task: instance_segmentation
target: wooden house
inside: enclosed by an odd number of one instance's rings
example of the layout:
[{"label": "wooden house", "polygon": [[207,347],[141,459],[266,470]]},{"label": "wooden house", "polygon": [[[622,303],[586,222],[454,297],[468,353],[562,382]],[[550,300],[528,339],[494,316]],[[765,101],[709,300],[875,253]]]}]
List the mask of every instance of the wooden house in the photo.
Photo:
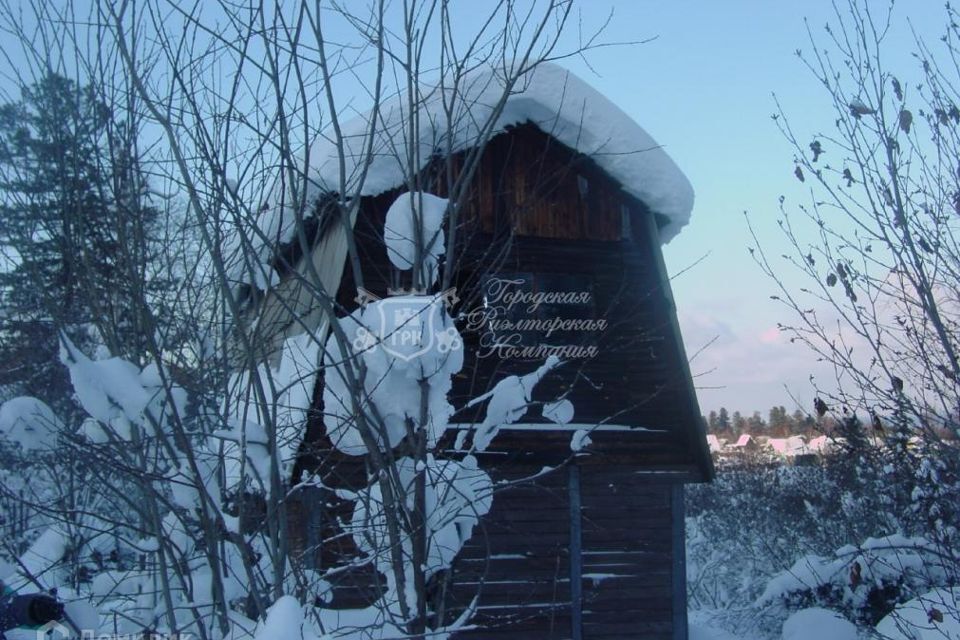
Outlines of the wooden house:
[{"label": "wooden house", "polygon": [[750,434],[743,434],[737,439],[739,440],[730,447],[742,452],[755,452],[759,450],[760,446],[755,438]]},{"label": "wooden house", "polygon": [[[574,419],[563,425],[532,415],[502,429],[478,459],[495,481],[527,479],[497,493],[492,508],[454,564],[456,578],[447,596],[452,611],[480,592],[479,608],[472,622],[485,629],[457,633],[456,638],[513,639],[687,638],[683,485],[711,480],[713,470],[660,245],[675,234],[692,208],[692,191],[679,170],[641,128],[599,94],[562,69],[548,65],[539,70],[486,145],[459,216],[456,257],[445,266],[453,271],[467,362],[453,383],[452,403],[459,408],[507,375],[528,373],[547,352],[538,347],[562,348],[567,364],[538,385],[534,400],[564,397],[574,404]],[[385,212],[405,186],[381,181],[363,199],[353,227],[367,292],[382,297],[399,282],[383,243]],[[324,546],[319,541],[334,538],[336,523],[351,508],[324,489],[303,492],[290,504],[298,546],[312,550],[306,562],[327,567],[350,560],[357,552],[348,539]],[[327,436],[323,418],[321,373],[294,480],[309,472],[321,476],[325,487],[355,488],[366,481],[362,464],[335,450]],[[320,222],[312,229],[313,249],[307,255],[291,241],[283,261],[300,269],[317,266],[343,314],[357,307],[357,290],[335,227]],[[261,317],[271,314],[270,295],[285,299],[272,318],[279,336],[322,326],[319,313],[294,286],[284,291],[282,283],[258,305]],[[469,323],[470,311],[489,303],[506,287],[512,292],[544,294],[539,305],[512,305],[506,317],[512,324]],[[355,574],[335,587],[331,606],[347,608],[370,604],[371,580]],[[460,409],[441,448],[456,456],[456,434],[481,419],[477,409]],[[431,191],[445,196],[445,161],[424,166],[421,179]],[[556,318],[576,321],[551,331],[545,322]],[[518,349],[490,348],[507,343]]]}]

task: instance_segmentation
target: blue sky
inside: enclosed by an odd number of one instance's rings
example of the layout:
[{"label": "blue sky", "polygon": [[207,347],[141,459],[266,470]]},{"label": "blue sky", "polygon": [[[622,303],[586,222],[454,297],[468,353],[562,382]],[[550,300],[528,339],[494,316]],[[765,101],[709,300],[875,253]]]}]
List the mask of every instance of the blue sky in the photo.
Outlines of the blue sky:
[{"label": "blue sky", "polygon": [[[564,62],[636,119],[669,153],[690,179],[698,195],[690,225],[664,249],[668,268],[675,274],[703,257],[703,261],[673,280],[673,287],[689,356],[713,338],[717,340],[693,361],[703,412],[722,406],[747,413],[782,403],[791,411],[797,407],[790,394],[808,411],[814,395],[807,376],[815,372],[822,381],[825,373],[802,346],[792,344],[776,330],[776,322],[791,320],[789,312],[768,297],[777,291],[754,264],[747,251],[749,240],[743,212],[748,212],[763,242],[776,257],[785,251],[776,226],[779,195],[786,195],[788,205],[810,196],[793,176],[792,151],[772,121],[775,92],[802,140],[834,122],[826,95],[794,53],[797,49],[810,50],[804,17],[817,37],[834,14],[829,1],[789,2],[730,0],[722,2],[627,0],[619,2],[589,2],[588,20],[600,20],[612,6],[615,13],[605,35],[609,41],[657,39],[634,47],[596,50],[588,58],[593,71],[577,59]],[[894,27],[888,44],[889,60],[894,69],[915,70],[909,23],[928,42],[942,35],[945,13],[941,2],[923,0],[896,7]],[[887,3],[875,2],[878,11]]]}]

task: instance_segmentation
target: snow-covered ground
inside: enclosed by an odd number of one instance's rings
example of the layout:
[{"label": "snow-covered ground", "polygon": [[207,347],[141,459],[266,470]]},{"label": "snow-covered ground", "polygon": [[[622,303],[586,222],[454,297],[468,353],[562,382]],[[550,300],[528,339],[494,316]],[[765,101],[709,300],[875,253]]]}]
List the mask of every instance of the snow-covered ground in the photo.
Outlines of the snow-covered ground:
[{"label": "snow-covered ground", "polygon": [[731,634],[711,624],[710,614],[714,612],[702,611],[691,611],[689,614],[689,640],[756,640],[753,637],[737,636]]}]

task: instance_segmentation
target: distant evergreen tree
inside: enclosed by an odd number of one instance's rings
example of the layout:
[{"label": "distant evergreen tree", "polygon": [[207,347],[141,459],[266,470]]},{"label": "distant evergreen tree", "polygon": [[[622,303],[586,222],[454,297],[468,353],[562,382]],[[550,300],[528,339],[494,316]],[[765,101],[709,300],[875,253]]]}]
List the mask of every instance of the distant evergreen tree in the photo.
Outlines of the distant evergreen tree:
[{"label": "distant evergreen tree", "polygon": [[738,410],[733,412],[731,427],[733,435],[737,436],[746,431],[747,425],[747,421]]},{"label": "distant evergreen tree", "polygon": [[142,268],[148,258],[149,228],[158,213],[143,204],[145,191],[139,165],[121,123],[114,121],[111,109],[87,89],[62,76],[51,73],[22,91],[21,101],[0,105],[0,244],[9,264],[0,273],[0,385],[14,388],[16,393],[37,396],[61,412],[69,413],[70,387],[65,369],[58,363],[58,331],[66,331],[81,345],[97,334],[115,354],[128,356],[139,351],[140,336],[144,335],[134,299],[143,293]]},{"label": "distant evergreen tree", "polygon": [[729,415],[728,411],[725,407],[721,407],[719,411],[717,422],[719,432],[720,431],[727,432],[731,429],[731,424]]},{"label": "distant evergreen tree", "polygon": [[747,426],[749,433],[756,435],[762,432],[766,428],[766,424],[761,416],[760,411],[754,411],[751,417],[747,419]]},{"label": "distant evergreen tree", "polygon": [[816,425],[816,420],[810,415],[806,414],[798,408],[792,415],[792,431],[806,435],[810,435],[814,432]]},{"label": "distant evergreen tree", "polygon": [[771,434],[777,437],[783,437],[788,435],[791,431],[790,419],[784,406],[772,406],[769,412],[768,424]]}]

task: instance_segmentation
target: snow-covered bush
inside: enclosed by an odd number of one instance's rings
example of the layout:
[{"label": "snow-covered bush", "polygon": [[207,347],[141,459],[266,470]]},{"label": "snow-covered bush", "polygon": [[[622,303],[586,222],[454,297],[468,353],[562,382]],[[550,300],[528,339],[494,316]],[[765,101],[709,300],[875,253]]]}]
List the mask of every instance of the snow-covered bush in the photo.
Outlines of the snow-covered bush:
[{"label": "snow-covered bush", "polygon": [[[22,556],[14,587],[36,584],[62,588],[97,605],[102,620],[119,633],[135,633],[145,628],[174,629],[182,633],[246,631],[271,639],[279,610],[287,611],[293,601],[274,594],[299,594],[309,602],[323,602],[342,566],[310,571],[291,561],[281,505],[293,489],[286,484],[304,431],[321,354],[318,337],[308,334],[287,339],[276,364],[226,378],[231,393],[217,404],[219,412],[199,414],[168,368],[154,362],[141,368],[102,349],[91,358],[62,335],[61,358],[87,417],[72,433],[59,433],[60,454],[88,468],[83,483],[94,497],[81,514],[68,520],[52,509],[50,526]],[[451,564],[493,501],[493,484],[472,455],[440,459],[437,447],[454,411],[447,398],[452,378],[463,364],[462,342],[441,296],[403,295],[376,301],[339,320],[324,345],[326,424],[334,446],[349,456],[364,456],[369,466],[369,486],[346,497],[355,503],[352,519],[343,526],[362,554],[358,561],[371,564],[386,581],[382,599],[350,615],[350,625],[375,633],[406,633],[419,628],[438,638],[467,622],[473,607],[441,617],[433,610],[433,583],[447,579]],[[501,426],[524,416],[536,384],[562,362],[553,357],[527,375],[508,377],[470,404],[486,403],[486,416],[474,432],[473,449],[482,452]],[[335,633],[344,614],[320,608],[305,611],[302,626]],[[12,411],[36,406],[20,400],[4,413],[19,420],[40,410]],[[258,631],[236,616],[267,617]],[[256,389],[257,379],[271,382],[256,393],[244,396],[243,389]],[[12,418],[21,438],[31,434]]]},{"label": "snow-covered bush", "polygon": [[[717,612],[730,630],[776,635],[785,617],[801,608],[818,606],[838,611],[857,624],[870,626],[899,604],[934,587],[955,584],[957,563],[951,561],[949,527],[930,528],[928,518],[918,516],[917,506],[926,485],[903,475],[905,467],[892,463],[901,452],[878,441],[875,445],[852,447],[848,441],[837,452],[824,457],[819,465],[797,466],[744,461],[720,467],[715,481],[709,485],[693,485],[687,488],[688,593],[691,609]],[[947,510],[952,503],[941,489],[934,503]]]},{"label": "snow-covered bush", "polygon": [[9,446],[19,447],[24,453],[37,452],[48,452],[56,448],[58,435],[63,431],[63,425],[59,419],[47,405],[37,398],[22,396],[8,400],[0,405],[0,439],[6,440]]},{"label": "snow-covered bush", "polygon": [[[110,523],[97,517],[104,502],[92,486],[93,474],[85,461],[71,457],[70,434],[63,423],[45,403],[33,397],[15,397],[0,405],[0,549],[0,558],[24,562],[45,584],[58,584],[72,588],[85,581],[96,571],[117,566],[126,559],[116,538],[109,533]],[[112,515],[122,520],[121,512],[114,508]],[[56,563],[56,571],[48,570]]]},{"label": "snow-covered bush", "polygon": [[893,536],[866,539],[859,547],[847,546],[838,549],[829,557],[807,555],[769,581],[757,605],[777,604],[791,610],[817,606],[841,612],[849,619],[866,626],[872,626],[901,604],[933,588],[950,584],[955,580],[949,558],[945,558],[940,548],[924,539]]},{"label": "snow-covered bush", "polygon": [[857,488],[843,485],[835,472],[847,467],[846,463],[827,461],[824,465],[798,466],[767,464],[720,466],[715,481],[708,485],[690,485],[686,491],[688,555],[688,586],[691,605],[695,607],[723,608],[755,601],[764,590],[766,580],[793,564],[796,558],[819,549],[840,547],[848,541],[891,532],[893,527],[880,512],[868,510],[874,501],[864,502]]},{"label": "snow-covered bush", "polygon": [[55,450],[63,426],[47,405],[36,398],[21,396],[0,404],[0,558],[9,558],[24,551],[26,547],[37,535],[47,521],[41,512],[31,505],[52,498],[53,490],[48,484],[52,479],[46,470]]},{"label": "snow-covered bush", "polygon": [[834,612],[820,608],[809,608],[797,612],[790,616],[784,624],[782,632],[782,640],[807,640],[811,638],[818,638],[834,640],[857,640],[858,636],[856,627],[848,621]]},{"label": "snow-covered bush", "polygon": [[[470,537],[480,518],[489,511],[493,497],[493,486],[488,475],[477,467],[475,458],[468,456],[462,461],[450,460],[437,460],[430,454],[423,464],[409,458],[398,460],[397,469],[406,500],[404,507],[408,512],[414,513],[417,475],[424,475],[427,547],[424,573],[428,580],[439,572],[449,568],[456,556]],[[389,579],[393,578],[390,538],[387,521],[390,516],[379,484],[373,484],[360,496],[350,527],[361,551],[373,559],[378,569]],[[404,531],[401,543],[404,558],[412,558],[413,553],[411,536]]]},{"label": "snow-covered bush", "polygon": [[898,606],[894,611],[877,624],[876,631],[885,640],[960,640],[960,590],[954,589],[934,589]]},{"label": "snow-covered bush", "polygon": [[[140,233],[115,239],[130,283],[119,292],[87,287],[91,309],[115,293],[130,294],[122,313],[85,317],[98,337],[93,348],[55,319],[53,333],[60,332],[61,363],[69,373],[75,398],[57,398],[70,408],[83,407],[83,421],[62,411],[64,457],[76,462],[72,472],[51,465],[60,481],[44,515],[47,532],[39,538],[15,586],[36,582],[92,601],[117,632],[163,631],[210,639],[317,637],[439,636],[467,622],[473,608],[437,616],[427,596],[493,501],[491,480],[468,453],[444,457],[436,449],[453,410],[447,399],[451,378],[462,365],[459,335],[437,292],[449,289],[458,260],[456,234],[477,161],[492,135],[531,117],[529,99],[510,99],[528,90],[562,99],[575,81],[556,68],[534,76],[542,62],[562,54],[558,39],[571,9],[569,3],[546,3],[531,9],[498,3],[461,48],[447,41],[454,15],[445,5],[426,11],[419,1],[385,13],[383,4],[325,7],[305,2],[282,6],[265,5],[257,17],[230,4],[158,21],[156,11],[118,12],[108,3],[95,5],[87,21],[3,14],[9,33],[43,32],[50,42],[89,43],[88,25],[99,24],[95,49],[44,53],[35,68],[48,68],[49,56],[65,55],[101,101],[125,116],[132,148],[149,148],[150,180],[135,171],[125,205],[145,194],[184,210],[175,236],[154,249]],[[354,456],[367,474],[363,489],[336,494],[354,510],[336,525],[362,551],[344,567],[310,566],[288,516],[301,488],[335,494],[320,479],[294,471],[308,422],[333,436],[338,455]],[[393,265],[388,284],[415,289],[418,295],[386,297],[346,315],[338,297],[344,264],[355,286],[363,287],[364,269],[353,229],[361,199],[405,186],[408,191],[387,214],[386,248]],[[561,362],[551,359],[480,394],[488,414],[471,445],[480,451],[503,424],[524,415],[534,385]],[[388,588],[368,609],[342,613],[323,607],[341,573],[356,567],[376,569]],[[569,98],[545,115],[564,142],[580,138],[583,101]],[[359,87],[373,110],[346,128],[343,92]],[[445,199],[425,192],[437,183],[430,171],[456,154],[459,167],[446,173]],[[445,53],[426,65],[408,56],[443,41]],[[310,43],[286,29],[263,27],[290,19],[309,27]],[[135,144],[140,121],[162,135],[148,146]],[[324,371],[324,416],[316,412],[315,382]],[[157,280],[176,282],[159,297],[148,293]],[[330,23],[344,41],[323,38]],[[27,56],[38,53],[33,41],[20,42]],[[64,300],[51,299],[43,306],[61,312]],[[611,141],[600,135],[594,146],[607,152]],[[569,405],[557,404],[557,419],[570,415]],[[354,59],[346,76],[336,59]],[[237,79],[233,89],[224,91],[224,78]],[[96,270],[82,275],[98,286]],[[390,344],[401,333],[413,342]],[[637,162],[659,157],[655,148]]]}]

